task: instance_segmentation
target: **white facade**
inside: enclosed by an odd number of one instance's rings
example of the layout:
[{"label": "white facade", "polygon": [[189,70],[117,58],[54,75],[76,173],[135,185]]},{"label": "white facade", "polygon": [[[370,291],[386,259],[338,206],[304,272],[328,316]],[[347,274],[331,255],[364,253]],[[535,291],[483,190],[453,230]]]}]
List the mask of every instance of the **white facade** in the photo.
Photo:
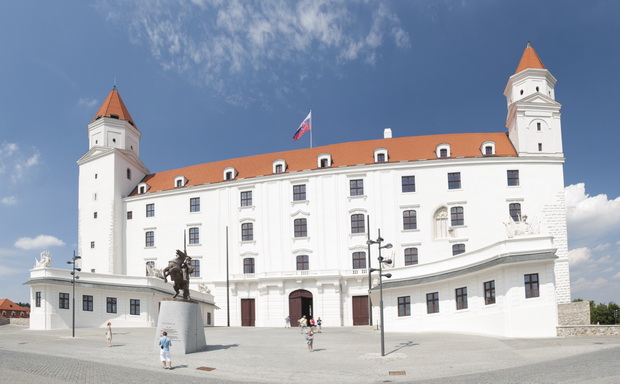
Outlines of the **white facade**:
[{"label": "white facade", "polygon": [[[546,69],[528,68],[510,77],[506,90],[508,134],[476,134],[441,135],[415,138],[392,138],[391,131],[379,140],[344,144],[230,160],[149,175],[138,154],[140,134],[130,122],[103,116],[89,125],[90,151],[80,160],[79,243],[83,274],[89,278],[132,280],[129,286],[145,279],[146,264],[163,269],[188,235],[187,253],[197,262],[199,273],[191,279],[192,289],[212,293],[219,310],[214,312],[214,325],[232,325],[281,326],[288,315],[294,321],[302,314],[320,317],[327,326],[368,325],[368,285],[372,285],[373,324],[378,322],[377,274],[368,282],[368,267],[378,268],[376,244],[368,248],[367,239],[377,239],[377,231],[394,247],[381,252],[394,263],[386,267],[393,276],[383,284],[386,331],[448,331],[520,337],[556,336],[557,304],[570,301],[560,115],[560,105],[555,100],[555,79]],[[33,284],[42,277],[32,272],[32,293],[41,286],[53,296],[58,291],[47,283]],[[153,324],[155,301],[147,298],[149,313],[142,324]],[[42,316],[55,312],[51,303]],[[493,283],[493,300],[489,299],[489,283]],[[206,311],[212,301],[205,295]]]}]

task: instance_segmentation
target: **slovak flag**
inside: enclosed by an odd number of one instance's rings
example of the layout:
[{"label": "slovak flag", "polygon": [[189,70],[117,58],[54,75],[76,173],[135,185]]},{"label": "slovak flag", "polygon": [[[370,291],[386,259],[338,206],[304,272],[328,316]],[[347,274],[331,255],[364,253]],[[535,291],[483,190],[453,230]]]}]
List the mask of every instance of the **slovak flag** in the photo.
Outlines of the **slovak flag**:
[{"label": "slovak flag", "polygon": [[304,120],[296,131],[293,137],[294,141],[300,138],[304,133],[310,130],[311,130],[311,112],[312,114],[311,110],[308,115]]}]

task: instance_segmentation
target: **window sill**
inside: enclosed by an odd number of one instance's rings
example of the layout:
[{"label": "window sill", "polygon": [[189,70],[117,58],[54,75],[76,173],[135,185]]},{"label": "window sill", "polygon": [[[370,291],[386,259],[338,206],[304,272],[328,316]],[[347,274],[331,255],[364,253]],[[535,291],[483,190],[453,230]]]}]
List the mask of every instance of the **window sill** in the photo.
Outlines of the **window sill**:
[{"label": "window sill", "polygon": [[404,233],[416,232],[420,232],[420,229],[402,229],[401,232]]},{"label": "window sill", "polygon": [[306,240],[310,240],[310,237],[293,237],[292,240],[295,241]]},{"label": "window sill", "polygon": [[355,200],[365,200],[367,199],[367,195],[356,195],[352,196],[348,196],[348,200],[350,201]]},{"label": "window sill", "polygon": [[251,211],[255,210],[255,206],[251,205],[253,206],[241,206],[237,209],[240,211],[245,210],[253,210]]},{"label": "window sill", "polygon": [[257,242],[254,240],[247,240],[245,241],[240,241],[240,244],[243,245],[253,245]]},{"label": "window sill", "polygon": [[290,202],[292,207],[296,205],[307,205],[309,204],[309,200],[294,200]]}]

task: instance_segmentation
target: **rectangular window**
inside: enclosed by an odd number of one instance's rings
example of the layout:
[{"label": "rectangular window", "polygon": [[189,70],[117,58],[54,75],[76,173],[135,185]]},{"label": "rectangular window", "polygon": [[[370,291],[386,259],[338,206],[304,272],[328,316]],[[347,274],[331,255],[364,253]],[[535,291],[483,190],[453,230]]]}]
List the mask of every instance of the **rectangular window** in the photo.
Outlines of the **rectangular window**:
[{"label": "rectangular window", "polygon": [[507,170],[507,185],[510,186],[519,186],[519,170]]},{"label": "rectangular window", "polygon": [[409,316],[411,315],[410,304],[410,296],[406,296],[404,297],[398,297],[398,316],[400,317],[405,316]]},{"label": "rectangular window", "polygon": [[363,214],[355,214],[351,215],[351,233],[365,233],[365,219]]},{"label": "rectangular window", "polygon": [[197,227],[193,227],[189,229],[189,244],[200,244],[200,235],[199,228]]},{"label": "rectangular window", "polygon": [[403,212],[403,229],[406,230],[413,230],[417,229],[417,214],[415,210],[408,210]]},{"label": "rectangular window", "polygon": [[448,173],[448,189],[452,190],[453,189],[461,189],[461,176],[460,172],[457,172],[453,173]]},{"label": "rectangular window", "polygon": [[484,283],[485,303],[485,305],[493,304],[496,302],[495,289],[495,284],[494,279],[493,281],[489,281]]},{"label": "rectangular window", "polygon": [[433,292],[435,293],[430,293],[426,294],[427,308],[427,313],[431,314],[432,313],[439,313],[439,296],[438,292]]},{"label": "rectangular window", "polygon": [[132,218],[132,211],[128,211],[127,214],[127,220],[131,220]]},{"label": "rectangular window", "polygon": [[275,167],[275,173],[282,173],[283,171],[283,169],[282,164],[277,164]]},{"label": "rectangular window", "polygon": [[241,193],[241,206],[244,207],[248,207],[252,206],[252,191],[244,191],[242,192]]},{"label": "rectangular window", "polygon": [[42,292],[39,291],[35,292],[35,307],[41,307],[41,293]]},{"label": "rectangular window", "polygon": [[415,176],[403,176],[401,179],[402,192],[404,193],[411,192],[415,192]]},{"label": "rectangular window", "polygon": [[464,212],[463,207],[451,207],[451,226],[460,226],[464,225]]},{"label": "rectangular window", "polygon": [[200,212],[200,197],[196,197],[198,198],[190,198],[190,212]]},{"label": "rectangular window", "polygon": [[309,270],[309,256],[305,255],[300,255],[296,257],[296,270]]},{"label": "rectangular window", "polygon": [[353,252],[352,257],[353,269],[365,269],[366,267],[366,252],[361,251],[359,252]]},{"label": "rectangular window", "polygon": [[456,300],[456,308],[457,310],[466,309],[468,308],[467,287],[462,287],[464,288],[459,288],[455,290]]},{"label": "rectangular window", "polygon": [[146,217],[153,217],[155,216],[155,212],[154,203],[152,203],[146,205]]},{"label": "rectangular window", "polygon": [[94,249],[95,247],[95,241],[91,241],[91,249]]},{"label": "rectangular window", "polygon": [[69,309],[69,294],[67,293],[59,293],[59,309]]},{"label": "rectangular window", "polygon": [[510,203],[509,206],[509,214],[514,222],[520,222],[521,220],[521,204],[519,203]]},{"label": "rectangular window", "polygon": [[94,219],[97,219],[97,212],[94,212]]},{"label": "rectangular window", "polygon": [[298,238],[299,237],[306,237],[308,236],[307,231],[307,220],[304,218],[300,219],[295,219],[294,222],[294,237]]},{"label": "rectangular window", "polygon": [[182,181],[183,180],[179,179],[177,180],[176,181],[176,186],[177,188],[182,187]]},{"label": "rectangular window", "polygon": [[145,247],[154,247],[154,231],[147,231],[145,234]]},{"label": "rectangular window", "polygon": [[92,312],[93,310],[93,296],[89,295],[83,295],[83,311],[87,311]]},{"label": "rectangular window", "polygon": [[200,272],[201,274],[200,267],[200,260],[196,259],[192,259],[190,263],[193,268],[193,272],[190,275],[190,277],[200,277]]},{"label": "rectangular window", "polygon": [[528,274],[524,275],[525,293],[525,297],[528,298],[539,297],[539,277],[537,273],[535,274]]},{"label": "rectangular window", "polygon": [[207,325],[211,325],[212,322],[211,317],[211,315],[212,317],[211,312],[207,312]]},{"label": "rectangular window", "polygon": [[254,258],[244,258],[244,273],[247,274],[251,274],[255,273],[255,267]]},{"label": "rectangular window", "polygon": [[293,200],[296,201],[305,201],[306,199],[306,187],[305,183],[300,185],[294,185],[293,188]]},{"label": "rectangular window", "polygon": [[106,312],[109,313],[117,313],[117,298],[111,297],[107,297],[106,300]]},{"label": "rectangular window", "polygon": [[355,180],[350,180],[350,196],[363,196],[364,194],[364,190],[363,179],[357,179]]},{"label": "rectangular window", "polygon": [[380,153],[378,154],[377,155],[377,163],[381,163],[385,162],[385,155],[384,153]]},{"label": "rectangular window", "polygon": [[253,241],[253,223],[243,223],[242,226],[242,241]]},{"label": "rectangular window", "polygon": [[412,265],[417,265],[418,263],[418,249],[414,247],[415,248],[406,248],[404,251],[404,262],[405,266]]},{"label": "rectangular window", "polygon": [[465,244],[453,244],[452,247],[452,252],[453,256],[459,255],[460,254],[465,253]]},{"label": "rectangular window", "polygon": [[138,299],[130,299],[130,315],[140,315],[140,300]]}]

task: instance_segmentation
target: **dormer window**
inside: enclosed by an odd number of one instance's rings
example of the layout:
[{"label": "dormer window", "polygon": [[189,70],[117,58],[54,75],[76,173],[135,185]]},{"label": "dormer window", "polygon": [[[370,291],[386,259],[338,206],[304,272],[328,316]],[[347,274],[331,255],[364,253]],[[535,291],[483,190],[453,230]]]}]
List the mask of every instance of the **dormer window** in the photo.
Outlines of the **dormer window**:
[{"label": "dormer window", "polygon": [[235,168],[233,167],[227,167],[224,171],[224,172],[223,176],[224,180],[232,180],[236,178],[237,176],[237,172]]},{"label": "dormer window", "polygon": [[481,146],[480,150],[484,156],[488,156],[495,155],[495,142],[491,141],[485,141]]},{"label": "dormer window", "polygon": [[286,163],[284,160],[280,159],[273,161],[272,166],[272,172],[275,174],[284,173],[286,169]]},{"label": "dormer window", "polygon": [[126,171],[127,179],[130,180],[131,180],[131,169],[129,168],[128,167]]},{"label": "dormer window", "polygon": [[142,194],[146,193],[149,189],[149,188],[148,184],[144,183],[140,183],[138,186],[138,194]]},{"label": "dormer window", "polygon": [[439,144],[436,148],[436,156],[439,158],[447,158],[451,156],[450,148],[450,144],[442,143],[444,144]]},{"label": "dormer window", "polygon": [[183,187],[187,184],[188,180],[188,179],[183,176],[177,176],[176,178],[175,176],[174,186],[175,188],[179,188]]},{"label": "dormer window", "polygon": [[388,161],[388,153],[387,149],[383,148],[379,148],[374,151],[374,162],[377,163],[383,163]]},{"label": "dormer window", "polygon": [[332,164],[331,155],[329,154],[322,154],[318,156],[318,167],[321,168],[330,167]]}]

